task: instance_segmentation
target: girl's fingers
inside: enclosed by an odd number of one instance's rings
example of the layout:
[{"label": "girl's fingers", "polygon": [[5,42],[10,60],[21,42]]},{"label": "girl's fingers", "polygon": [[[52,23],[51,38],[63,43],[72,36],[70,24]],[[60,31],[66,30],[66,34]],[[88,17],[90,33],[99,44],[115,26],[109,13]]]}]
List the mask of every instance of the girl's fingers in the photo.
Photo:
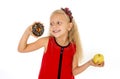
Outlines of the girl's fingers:
[{"label": "girl's fingers", "polygon": [[97,67],[103,67],[104,66],[104,62],[100,64],[94,63],[93,60],[90,60],[91,65]]}]

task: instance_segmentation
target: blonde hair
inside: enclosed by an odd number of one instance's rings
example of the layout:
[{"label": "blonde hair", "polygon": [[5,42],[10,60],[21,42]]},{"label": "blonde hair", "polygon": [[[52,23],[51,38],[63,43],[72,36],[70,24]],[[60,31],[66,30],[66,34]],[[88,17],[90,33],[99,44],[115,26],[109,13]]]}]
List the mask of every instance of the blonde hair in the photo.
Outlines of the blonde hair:
[{"label": "blonde hair", "polygon": [[[82,58],[83,54],[82,56],[82,48],[80,40],[80,36],[78,30],[77,25],[74,19],[73,18],[71,23],[73,24],[73,25],[71,29],[68,34],[69,41],[75,43],[76,47],[76,56],[78,60],[78,62],[80,62]],[[70,19],[68,15],[62,10],[55,10],[51,15],[51,16],[57,13],[62,14],[64,14],[67,20],[70,22]],[[51,35],[50,34],[50,36],[51,36]]]}]

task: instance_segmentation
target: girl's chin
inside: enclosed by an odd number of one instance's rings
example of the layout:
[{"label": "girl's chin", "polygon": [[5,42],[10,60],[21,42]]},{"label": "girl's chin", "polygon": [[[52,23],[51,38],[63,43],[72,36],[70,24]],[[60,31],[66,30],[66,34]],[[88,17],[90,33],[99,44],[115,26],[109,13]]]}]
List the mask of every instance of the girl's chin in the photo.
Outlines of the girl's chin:
[{"label": "girl's chin", "polygon": [[50,34],[56,38],[60,37],[60,35],[58,34]]},{"label": "girl's chin", "polygon": [[61,37],[58,35],[52,35],[56,38]]},{"label": "girl's chin", "polygon": [[60,33],[52,33],[51,35],[55,37],[56,38],[61,37],[63,35]]}]

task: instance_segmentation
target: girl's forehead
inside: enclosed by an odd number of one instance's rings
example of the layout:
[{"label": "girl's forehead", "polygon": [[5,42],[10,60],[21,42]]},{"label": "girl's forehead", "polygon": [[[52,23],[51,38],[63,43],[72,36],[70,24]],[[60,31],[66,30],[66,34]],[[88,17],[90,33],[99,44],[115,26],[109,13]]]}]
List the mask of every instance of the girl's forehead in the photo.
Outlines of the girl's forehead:
[{"label": "girl's forehead", "polygon": [[50,18],[50,20],[66,20],[66,18],[64,14],[56,13],[57,14],[53,14]]}]

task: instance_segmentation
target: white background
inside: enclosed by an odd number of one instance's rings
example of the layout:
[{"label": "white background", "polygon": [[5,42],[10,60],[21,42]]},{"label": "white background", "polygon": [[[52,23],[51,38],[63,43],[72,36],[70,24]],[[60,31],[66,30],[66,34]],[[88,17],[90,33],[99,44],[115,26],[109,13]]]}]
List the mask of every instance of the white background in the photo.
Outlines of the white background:
[{"label": "white background", "polygon": [[[0,79],[37,79],[41,63],[43,52],[43,48],[33,52],[24,54],[17,51],[17,47],[20,39],[23,33],[27,27],[31,24],[36,21],[41,21],[45,26],[45,32],[43,36],[46,36],[48,33],[49,23],[49,19],[51,12],[62,7],[69,7],[71,10],[78,26],[82,44],[83,48],[83,51],[84,55],[82,63],[84,63],[93,57],[93,55],[97,53],[101,53],[104,55],[105,59],[105,66],[101,68],[95,67],[91,67],[91,66],[86,70],[80,74],[76,76],[76,79],[119,79],[120,77],[118,73],[120,73],[120,64],[119,60],[120,60],[119,56],[120,50],[120,4],[119,0],[51,0],[0,0]],[[35,41],[36,39],[37,38],[30,37],[29,42]]]}]

